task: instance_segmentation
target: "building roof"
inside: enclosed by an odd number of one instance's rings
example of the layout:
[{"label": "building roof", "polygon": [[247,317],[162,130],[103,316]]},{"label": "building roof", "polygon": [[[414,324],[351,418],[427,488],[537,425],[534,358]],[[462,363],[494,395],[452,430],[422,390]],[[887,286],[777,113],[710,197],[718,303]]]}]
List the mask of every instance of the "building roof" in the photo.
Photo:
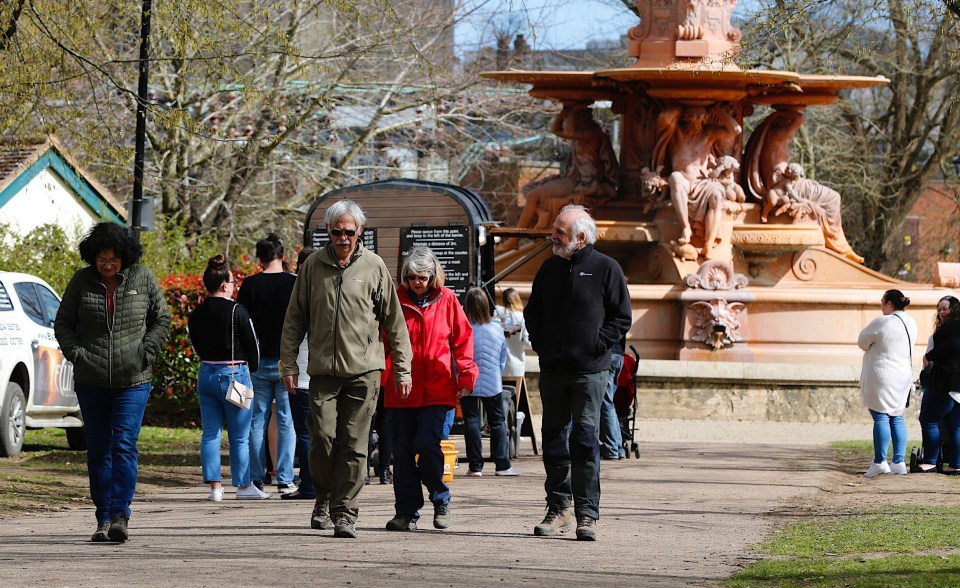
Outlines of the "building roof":
[{"label": "building roof", "polygon": [[42,139],[0,139],[0,208],[11,199],[43,169],[51,168],[102,220],[110,220],[123,223],[126,219],[126,210],[122,203],[115,196],[74,161],[56,137],[50,136]]}]

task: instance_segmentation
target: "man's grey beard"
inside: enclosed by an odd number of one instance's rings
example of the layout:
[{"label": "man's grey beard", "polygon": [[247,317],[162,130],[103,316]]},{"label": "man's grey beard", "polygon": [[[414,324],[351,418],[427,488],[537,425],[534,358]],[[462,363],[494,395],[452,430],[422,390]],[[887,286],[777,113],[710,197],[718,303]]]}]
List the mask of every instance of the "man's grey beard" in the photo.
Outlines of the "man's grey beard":
[{"label": "man's grey beard", "polygon": [[565,246],[558,241],[553,242],[552,250],[553,254],[562,257],[569,260],[577,250],[577,243],[573,240]]}]

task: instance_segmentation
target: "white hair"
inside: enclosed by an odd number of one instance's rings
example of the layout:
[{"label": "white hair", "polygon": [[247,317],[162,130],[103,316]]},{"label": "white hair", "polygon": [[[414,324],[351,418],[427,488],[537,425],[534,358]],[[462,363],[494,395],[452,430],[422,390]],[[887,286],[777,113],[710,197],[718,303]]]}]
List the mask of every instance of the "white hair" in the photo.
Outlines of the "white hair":
[{"label": "white hair", "polygon": [[585,215],[578,215],[576,219],[571,223],[571,237],[575,240],[580,234],[584,235],[586,244],[593,245],[597,239],[597,225],[585,206],[574,204],[570,204],[565,206],[561,209],[560,214],[570,211],[584,211]]},{"label": "white hair", "polygon": [[336,202],[327,209],[324,218],[324,222],[328,229],[344,215],[350,215],[356,223],[358,229],[362,226],[366,226],[366,217],[364,212],[355,202],[345,199]]},{"label": "white hair", "polygon": [[445,282],[445,274],[434,252],[428,247],[419,245],[412,248],[404,260],[401,267],[400,278],[401,282],[405,283],[407,274],[412,273],[430,276],[428,287],[442,287]]}]

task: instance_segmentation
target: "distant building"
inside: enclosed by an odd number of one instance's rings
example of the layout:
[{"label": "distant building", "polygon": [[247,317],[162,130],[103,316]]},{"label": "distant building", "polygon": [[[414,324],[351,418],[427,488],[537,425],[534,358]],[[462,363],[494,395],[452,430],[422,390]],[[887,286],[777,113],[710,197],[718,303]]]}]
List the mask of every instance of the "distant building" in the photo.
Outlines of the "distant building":
[{"label": "distant building", "polygon": [[126,222],[126,210],[119,200],[71,159],[57,139],[51,138],[34,141],[0,140],[0,223],[8,225],[17,233],[25,234],[42,225],[55,224],[67,231],[84,230],[96,223],[103,221]]},{"label": "distant building", "polygon": [[947,183],[941,181],[930,184],[917,200],[900,227],[902,243],[898,243],[897,252],[901,263],[897,277],[910,281],[926,283],[933,282],[937,262],[960,262],[960,186],[955,182]]}]

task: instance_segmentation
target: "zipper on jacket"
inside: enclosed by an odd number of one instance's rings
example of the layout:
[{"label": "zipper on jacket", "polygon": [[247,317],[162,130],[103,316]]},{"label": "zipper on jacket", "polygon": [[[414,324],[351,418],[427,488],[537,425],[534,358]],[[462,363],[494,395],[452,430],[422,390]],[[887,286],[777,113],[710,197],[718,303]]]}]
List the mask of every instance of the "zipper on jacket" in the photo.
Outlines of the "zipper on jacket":
[{"label": "zipper on jacket", "polygon": [[339,334],[338,323],[339,325],[340,302],[344,276],[344,269],[338,268],[340,271],[337,284],[337,292],[335,308],[334,331],[333,364],[334,376],[338,376],[337,361],[338,356],[337,351],[337,345]]},{"label": "zipper on jacket", "polygon": [[110,298],[113,297],[114,307],[114,314],[116,314],[116,291],[123,285],[124,279],[123,275],[118,273],[120,277],[120,285],[115,289],[113,294],[111,295],[106,285],[101,282],[100,284],[104,287],[105,295],[105,321],[107,329],[108,339],[108,387],[112,388],[113,347],[114,321],[110,314]]}]

